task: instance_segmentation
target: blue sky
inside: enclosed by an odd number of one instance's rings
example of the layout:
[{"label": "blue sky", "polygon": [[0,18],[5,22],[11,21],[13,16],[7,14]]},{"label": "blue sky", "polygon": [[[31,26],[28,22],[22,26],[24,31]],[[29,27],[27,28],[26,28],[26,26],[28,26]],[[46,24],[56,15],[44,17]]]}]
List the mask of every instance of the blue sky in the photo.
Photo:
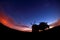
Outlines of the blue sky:
[{"label": "blue sky", "polygon": [[59,17],[60,19],[59,14],[60,16],[60,1],[58,0],[0,0],[0,6],[1,10],[5,11],[7,15],[11,16],[18,24],[22,23],[21,24],[29,25],[28,26],[32,24],[30,23],[34,23],[34,20],[37,25],[38,23],[43,21],[46,22],[51,23],[58,19]]}]

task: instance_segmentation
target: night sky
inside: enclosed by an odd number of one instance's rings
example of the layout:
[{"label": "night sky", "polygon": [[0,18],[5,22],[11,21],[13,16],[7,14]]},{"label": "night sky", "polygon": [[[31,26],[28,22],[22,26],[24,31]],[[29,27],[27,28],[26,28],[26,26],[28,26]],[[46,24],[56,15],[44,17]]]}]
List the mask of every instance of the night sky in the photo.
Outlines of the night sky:
[{"label": "night sky", "polygon": [[2,10],[6,12],[6,14],[13,18],[15,22],[19,24],[23,24],[29,26],[31,26],[31,23],[34,23],[39,24],[39,22],[48,22],[48,24],[49,24],[55,21],[59,18],[60,18],[59,14],[60,16],[60,1],[58,0],[0,0],[0,10]]}]

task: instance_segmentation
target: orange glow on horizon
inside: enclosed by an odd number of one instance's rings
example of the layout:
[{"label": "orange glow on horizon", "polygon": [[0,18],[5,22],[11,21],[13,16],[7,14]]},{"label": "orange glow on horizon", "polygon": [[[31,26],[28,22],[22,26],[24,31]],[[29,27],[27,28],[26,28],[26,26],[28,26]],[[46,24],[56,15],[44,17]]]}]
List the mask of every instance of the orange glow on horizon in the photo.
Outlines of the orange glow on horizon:
[{"label": "orange glow on horizon", "polygon": [[16,24],[12,18],[6,15],[2,12],[0,12],[0,22],[4,25],[8,27],[19,31],[28,32],[32,32],[32,29],[27,27],[19,26],[21,25]]},{"label": "orange glow on horizon", "polygon": [[[25,25],[22,26],[17,24],[14,22],[13,18],[10,17],[4,14],[4,12],[0,12],[0,23],[1,23],[6,26],[12,29],[18,30],[19,31],[28,32],[32,32],[32,28],[24,27]],[[50,29],[53,28],[54,28],[54,26],[60,25],[60,20],[57,20],[55,23],[51,24],[50,25]]]}]

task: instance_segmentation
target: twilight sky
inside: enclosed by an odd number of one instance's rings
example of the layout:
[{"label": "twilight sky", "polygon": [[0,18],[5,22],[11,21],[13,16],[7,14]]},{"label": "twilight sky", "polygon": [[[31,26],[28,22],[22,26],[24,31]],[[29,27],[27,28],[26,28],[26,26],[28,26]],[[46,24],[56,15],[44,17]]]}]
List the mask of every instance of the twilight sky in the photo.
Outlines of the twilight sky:
[{"label": "twilight sky", "polygon": [[59,18],[60,18],[59,14],[60,16],[60,1],[58,0],[0,0],[0,10],[1,10],[5,11],[7,15],[8,15],[14,19],[15,22],[16,20],[16,23],[21,24],[23,24],[28,26],[32,25],[30,24],[35,22],[36,24],[40,24],[38,23],[43,21],[44,22],[48,22],[48,24],[49,24],[55,21]]}]

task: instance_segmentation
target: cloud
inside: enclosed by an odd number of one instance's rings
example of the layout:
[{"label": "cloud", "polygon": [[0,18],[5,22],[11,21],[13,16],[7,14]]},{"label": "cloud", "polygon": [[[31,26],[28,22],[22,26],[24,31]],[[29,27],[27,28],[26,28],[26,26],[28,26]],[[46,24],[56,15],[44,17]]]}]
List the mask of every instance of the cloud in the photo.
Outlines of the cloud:
[{"label": "cloud", "polygon": [[5,12],[0,12],[0,22],[6,26],[13,29],[20,31],[27,32],[32,32],[32,29],[27,27],[28,26],[23,25],[19,25],[15,23],[17,22],[14,22],[13,18],[10,17],[5,14],[3,13]]},{"label": "cloud", "polygon": [[51,24],[49,25],[52,26],[56,26],[60,25],[60,19],[58,19],[58,20]]}]

